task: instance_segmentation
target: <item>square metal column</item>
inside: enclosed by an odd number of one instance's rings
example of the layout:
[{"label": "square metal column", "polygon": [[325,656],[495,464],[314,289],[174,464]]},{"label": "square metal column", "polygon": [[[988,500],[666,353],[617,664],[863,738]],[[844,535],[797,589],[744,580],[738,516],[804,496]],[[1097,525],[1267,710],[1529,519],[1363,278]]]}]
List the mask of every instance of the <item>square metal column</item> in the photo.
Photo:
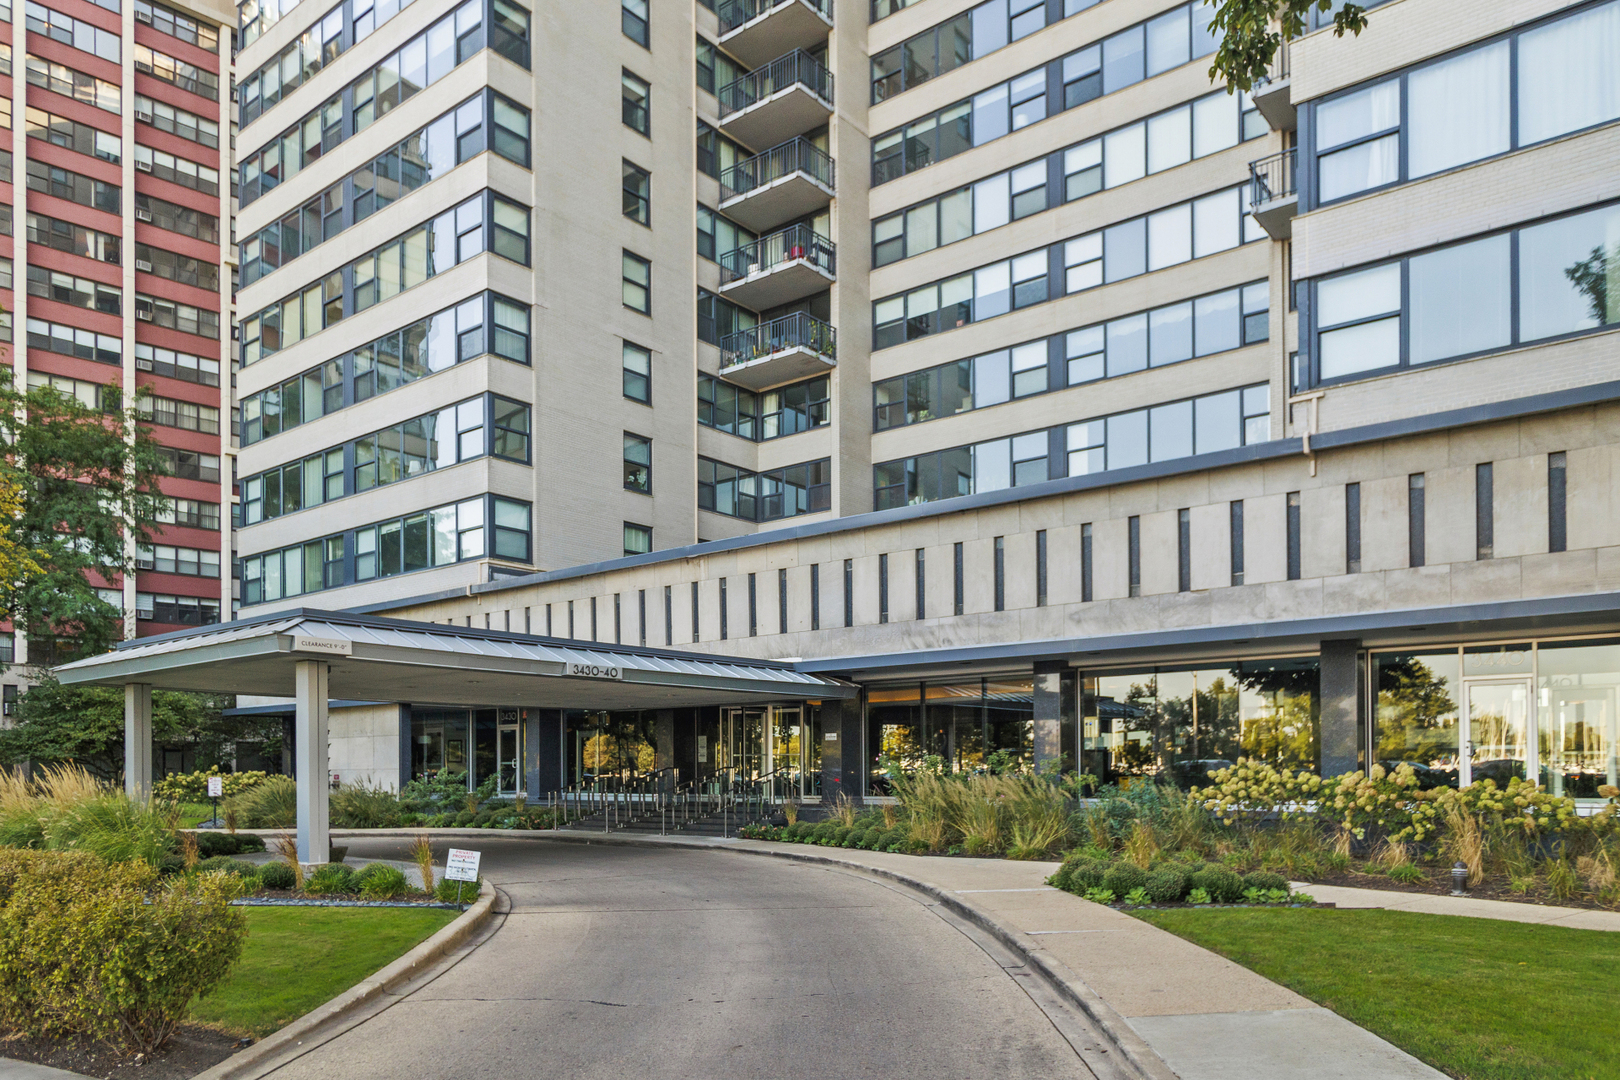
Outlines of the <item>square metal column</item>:
[{"label": "square metal column", "polygon": [[1068,666],[1061,662],[1042,662],[1035,665],[1033,680],[1033,743],[1034,765],[1037,773],[1059,769],[1063,762],[1062,739],[1062,677]]},{"label": "square metal column", "polygon": [[1361,668],[1359,659],[1360,643],[1355,640],[1325,640],[1320,643],[1319,702],[1321,774],[1326,778],[1360,768],[1360,763]]},{"label": "square metal column", "polygon": [[142,683],[126,683],[125,688],[125,736],[124,747],[126,792],[135,799],[144,801],[151,793],[153,777],[152,708],[152,685]]},{"label": "square metal column", "polygon": [[297,783],[297,845],[299,862],[306,864],[324,864],[330,860],[329,805],[328,688],[329,665],[324,661],[300,660],[295,667],[295,776]]}]

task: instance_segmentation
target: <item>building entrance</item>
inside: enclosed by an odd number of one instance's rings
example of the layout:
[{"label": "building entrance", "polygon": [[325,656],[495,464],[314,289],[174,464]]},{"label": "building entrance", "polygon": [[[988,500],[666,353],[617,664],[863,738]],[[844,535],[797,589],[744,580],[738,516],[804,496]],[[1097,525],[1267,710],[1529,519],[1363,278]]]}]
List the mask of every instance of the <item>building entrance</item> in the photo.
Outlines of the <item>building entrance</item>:
[{"label": "building entrance", "polygon": [[1530,769],[1530,712],[1532,697],[1531,679],[1464,680],[1463,736],[1465,751],[1461,756],[1460,782],[1464,787],[1476,780],[1491,779],[1504,788],[1511,777],[1527,777]]},{"label": "building entrance", "polygon": [[721,711],[716,763],[720,769],[734,769],[739,779],[768,779],[771,796],[779,800],[819,799],[821,792],[821,735],[819,719],[813,711],[799,705],[771,705],[763,706],[725,707]]}]

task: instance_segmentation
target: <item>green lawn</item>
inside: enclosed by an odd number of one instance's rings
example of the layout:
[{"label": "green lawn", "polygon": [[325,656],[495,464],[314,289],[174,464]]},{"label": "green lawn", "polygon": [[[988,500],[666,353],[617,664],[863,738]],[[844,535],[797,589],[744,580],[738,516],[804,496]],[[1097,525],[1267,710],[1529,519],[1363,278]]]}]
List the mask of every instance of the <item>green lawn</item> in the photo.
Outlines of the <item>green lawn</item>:
[{"label": "green lawn", "polygon": [[1377,910],[1177,910],[1136,912],[1139,917],[1246,966],[1359,1024],[1448,1074],[1468,1080],[1591,1080],[1620,1077],[1616,1022],[1620,1006],[1620,933],[1567,929],[1484,919]]},{"label": "green lawn", "polygon": [[389,963],[458,916],[457,912],[440,909],[372,909],[293,907],[248,907],[249,934],[243,956],[225,983],[193,1006],[191,1019],[230,1031],[262,1037],[307,1013]]},{"label": "green lawn", "polygon": [[[200,822],[210,819],[213,815],[213,804],[208,802],[196,803],[186,802],[180,804],[180,817],[179,828],[193,828]],[[222,804],[225,800],[220,800]]]}]

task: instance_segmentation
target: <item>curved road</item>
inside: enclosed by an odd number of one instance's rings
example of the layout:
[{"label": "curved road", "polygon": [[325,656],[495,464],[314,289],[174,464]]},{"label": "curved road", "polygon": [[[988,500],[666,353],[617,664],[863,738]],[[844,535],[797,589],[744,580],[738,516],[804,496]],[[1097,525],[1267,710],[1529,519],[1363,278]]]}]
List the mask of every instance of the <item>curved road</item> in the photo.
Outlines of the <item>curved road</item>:
[{"label": "curved road", "polygon": [[[1015,980],[956,927],[900,889],[850,873],[788,861],[698,850],[489,839],[479,841],[485,875],[509,896],[512,908],[492,935],[448,971],[364,1022],[273,1072],[275,1080],[602,1078],[641,1080],[676,1078],[955,1080],[1092,1077],[1071,1046]],[[353,840],[355,856],[405,858],[405,844],[391,840]]]}]

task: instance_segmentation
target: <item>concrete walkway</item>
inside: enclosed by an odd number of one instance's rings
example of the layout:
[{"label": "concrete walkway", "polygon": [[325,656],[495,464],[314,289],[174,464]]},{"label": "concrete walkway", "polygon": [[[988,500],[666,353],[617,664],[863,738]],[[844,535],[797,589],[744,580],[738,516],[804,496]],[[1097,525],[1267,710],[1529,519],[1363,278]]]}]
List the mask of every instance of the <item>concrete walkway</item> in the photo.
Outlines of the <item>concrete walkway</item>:
[{"label": "concrete walkway", "polygon": [[0,1057],[0,1080],[91,1080],[82,1074],[75,1073],[43,1065]]},{"label": "concrete walkway", "polygon": [[[1004,941],[1014,942],[1064,983],[1084,1010],[1114,1037],[1141,1076],[1161,1080],[1425,1080],[1442,1080],[1443,1074],[1334,1013],[1241,966],[1127,914],[1089,902],[1043,884],[1058,864],[969,858],[930,858],[803,845],[693,837],[649,837],[606,834],[433,830],[436,842],[475,848],[482,837],[494,842],[522,837],[553,842],[720,849],[755,857],[768,853],[792,859],[836,864],[912,881],[963,910]],[[389,832],[354,830],[335,835],[379,840]]]},{"label": "concrete walkway", "polygon": [[1491,919],[1592,930],[1620,932],[1620,912],[1417,893],[1401,891],[1332,886],[1295,882],[1292,888],[1308,893],[1320,902],[1330,902],[1343,909],[1383,909]]}]

